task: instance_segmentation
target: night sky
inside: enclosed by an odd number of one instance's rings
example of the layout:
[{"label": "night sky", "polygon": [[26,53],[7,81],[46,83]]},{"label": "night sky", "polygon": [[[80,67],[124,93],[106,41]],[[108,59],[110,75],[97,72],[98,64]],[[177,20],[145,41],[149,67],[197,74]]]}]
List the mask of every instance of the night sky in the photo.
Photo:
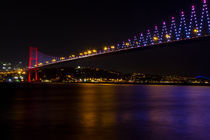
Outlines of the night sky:
[{"label": "night sky", "polygon": [[[11,0],[1,4],[0,21],[0,45],[1,49],[0,54],[0,61],[12,62],[21,61],[27,64],[28,56],[29,46],[37,46],[40,52],[54,56],[67,56],[71,54],[78,53],[87,49],[99,49],[106,45],[110,45],[121,42],[130,38],[137,34],[162,23],[162,21],[167,20],[172,16],[179,16],[179,13],[182,9],[189,13],[192,3],[200,4],[199,0],[147,0],[143,1],[139,0],[119,1],[114,0],[98,1],[94,1],[90,0],[86,1],[67,1],[61,0],[55,1],[51,0],[39,1],[34,0],[20,1]],[[126,54],[96,58],[95,57],[92,63],[87,60],[90,66],[96,66],[107,69],[125,72],[136,72],[134,71],[150,73],[186,73],[190,72],[194,74],[201,74],[210,75],[210,69],[208,65],[208,61],[210,57],[207,52],[210,51],[209,43],[199,44],[200,43],[195,44],[193,43],[177,49],[157,49],[134,52],[130,52]],[[84,59],[82,63],[86,63]],[[78,64],[81,62],[73,62]],[[202,55],[197,54],[202,52]]]}]

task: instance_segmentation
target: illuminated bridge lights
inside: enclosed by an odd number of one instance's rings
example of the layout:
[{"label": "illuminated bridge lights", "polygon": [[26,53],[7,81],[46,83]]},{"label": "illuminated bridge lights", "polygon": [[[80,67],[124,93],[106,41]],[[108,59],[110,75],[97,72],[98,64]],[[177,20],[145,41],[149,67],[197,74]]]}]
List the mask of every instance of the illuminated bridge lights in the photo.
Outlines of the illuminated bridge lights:
[{"label": "illuminated bridge lights", "polygon": [[146,46],[143,33],[141,33],[139,39],[139,45],[142,46]]},{"label": "illuminated bridge lights", "polygon": [[[198,25],[197,15],[195,10],[195,6],[193,5],[192,4],[192,9],[189,23],[188,32],[187,38],[190,38],[192,36],[192,32],[195,33],[197,34],[195,35],[197,35],[199,31],[198,28],[199,28]],[[193,29],[194,27],[194,31]]]},{"label": "illuminated bridge lights", "polygon": [[[160,35],[159,34],[158,26],[155,26],[154,35],[153,35],[154,37],[153,38],[154,41],[158,41],[158,43],[162,42],[159,39],[160,38]],[[159,40],[159,41],[158,40]]]},{"label": "illuminated bridge lights", "polygon": [[[181,17],[179,26],[178,31],[178,36],[177,34],[178,38],[178,39],[182,38],[182,36],[185,38],[189,38],[188,33],[186,22],[185,15],[184,11],[181,12]],[[184,33],[181,31],[184,30]]]},{"label": "illuminated bridge lights", "polygon": [[128,39],[129,46],[128,44],[128,46],[126,45],[128,47],[134,48],[133,47],[133,45],[131,39]]},{"label": "illuminated bridge lights", "polygon": [[208,8],[207,1],[205,0],[203,0],[203,3],[201,15],[201,20],[200,18],[201,22],[200,20],[199,32],[198,36],[201,36],[203,27],[204,25],[203,26],[205,16],[206,18],[206,19],[208,26],[208,33],[210,33],[210,21]]},{"label": "illuminated bridge lights", "polygon": [[60,60],[65,60],[65,57],[61,57]]},{"label": "illuminated bridge lights", "polygon": [[115,49],[115,46],[111,46],[111,49]]},{"label": "illuminated bridge lights", "polygon": [[52,59],[52,62],[56,62],[56,59]]},{"label": "illuminated bridge lights", "polygon": [[200,31],[198,29],[194,29],[193,31],[194,33],[198,33]]},{"label": "illuminated bridge lights", "polygon": [[170,39],[172,37],[168,34],[167,34],[164,36],[168,39]]},{"label": "illuminated bridge lights", "polygon": [[127,47],[131,45],[129,44],[131,43],[127,42],[125,44]]},{"label": "illuminated bridge lights", "polygon": [[146,38],[144,40],[144,44],[145,46],[150,45],[154,45],[154,41],[152,35],[151,36],[151,31],[149,30],[147,30]]},{"label": "illuminated bridge lights", "polygon": [[158,41],[160,39],[157,37],[153,37],[154,41]]},{"label": "illuminated bridge lights", "polygon": [[178,35],[177,28],[175,20],[175,17],[172,17],[171,20],[171,25],[169,30],[169,34],[172,38],[172,35],[177,41],[178,39]]},{"label": "illuminated bridge lights", "polygon": [[137,36],[134,36],[132,43],[133,48],[134,47],[138,47],[139,46],[139,42],[138,41]]},{"label": "illuminated bridge lights", "polygon": [[92,54],[92,51],[90,50],[88,50],[88,54]]},{"label": "illuminated bridge lights", "polygon": [[[164,20],[162,27],[162,31],[160,37],[161,35],[160,39],[162,42],[163,40],[164,42],[165,36],[167,40],[167,41],[171,41],[169,40],[170,38],[168,32],[167,25],[166,27],[166,22]],[[168,37],[167,39],[166,34]]]},{"label": "illuminated bridge lights", "polygon": [[123,49],[127,47],[126,44],[125,40],[124,42],[123,40],[121,48]]},{"label": "illuminated bridge lights", "polygon": [[[134,36],[134,38],[122,42],[115,45],[110,46],[106,46],[100,50],[98,51],[94,49],[85,51],[77,54],[79,55],[77,56],[73,55],[69,56],[70,61],[71,60],[81,58],[84,56],[87,57],[95,55],[98,55],[111,52],[116,52],[118,51],[131,49],[135,47],[145,47],[158,44],[184,40],[189,39],[191,39],[195,37],[200,37],[208,35],[210,35],[210,20],[207,2],[207,0],[200,0],[202,1],[202,5],[200,10],[197,10],[196,6],[192,4],[191,11],[187,14],[183,11],[180,13],[180,17],[176,20],[177,19],[173,16],[172,16],[169,24],[168,24],[164,21],[159,28],[158,28],[157,24],[151,31],[150,29],[145,32],[143,32],[138,35]],[[66,60],[65,57],[58,58],[50,56],[43,54],[40,51],[37,56],[34,48],[30,49],[34,52],[31,56],[29,60],[29,69],[36,64],[44,63],[46,65],[51,63],[52,62],[62,62],[57,60]],[[34,57],[36,56],[40,57],[38,58]],[[38,59],[38,62],[34,61]],[[186,15],[190,15],[188,16],[184,16]],[[77,57],[80,56],[82,57]]]},{"label": "illuminated bridge lights", "polygon": [[117,45],[116,49],[120,49],[120,44],[117,44]]},{"label": "illuminated bridge lights", "polygon": [[108,49],[108,47],[104,47],[104,51],[107,51]]}]

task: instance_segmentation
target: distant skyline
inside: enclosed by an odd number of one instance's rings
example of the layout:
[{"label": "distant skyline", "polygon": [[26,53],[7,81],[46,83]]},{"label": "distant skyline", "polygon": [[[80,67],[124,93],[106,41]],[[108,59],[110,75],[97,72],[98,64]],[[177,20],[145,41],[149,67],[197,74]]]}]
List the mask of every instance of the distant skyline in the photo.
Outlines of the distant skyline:
[{"label": "distant skyline", "polygon": [[[0,26],[0,47],[1,45],[0,58],[1,61],[9,61],[13,62],[18,61],[28,62],[28,56],[29,46],[36,46],[40,51],[53,56],[66,56],[88,49],[100,49],[104,46],[119,43],[140,33],[152,28],[156,25],[161,25],[162,21],[167,21],[173,16],[179,16],[179,14],[182,10],[189,12],[192,4],[201,4],[201,0],[178,0],[174,1],[162,0],[157,1],[153,0],[148,1],[130,0],[125,2],[108,0],[104,1],[66,1],[62,0],[58,1],[37,1],[33,0],[27,1],[18,1],[12,0],[2,4],[0,15],[1,19]],[[183,50],[183,52],[188,51],[189,58],[184,54],[178,54],[169,50],[163,49],[163,54],[157,58],[156,52],[160,54],[161,50],[146,51],[131,53],[127,56],[123,55],[119,56],[111,56],[103,59],[97,58],[102,62],[97,62],[96,66],[103,67],[107,69],[111,69],[128,72],[132,71],[147,72],[155,72],[155,68],[157,68],[157,72],[167,70],[166,72],[183,72],[187,67],[191,67],[193,72],[200,71],[196,69],[198,64],[202,63],[201,73],[208,73],[209,66],[203,70],[204,65],[208,62],[203,60],[204,56],[191,56],[197,54],[192,50],[191,52],[188,47],[184,47],[189,49]],[[176,61],[170,56],[176,56],[177,55],[184,58],[187,57],[188,61],[183,64],[177,65],[181,59]],[[187,44],[190,46],[200,52],[210,50],[209,47],[202,47],[206,49],[198,49],[199,44]],[[157,59],[163,60],[164,58],[169,60],[165,60],[165,64],[162,62],[153,68],[154,64],[151,64],[152,60]],[[104,66],[109,58],[116,62],[111,65]],[[172,63],[176,64],[177,70],[171,71],[170,64]],[[206,54],[206,60],[210,58],[209,54]],[[204,46],[208,46],[209,43],[204,42]],[[149,56],[149,52],[154,53],[155,54]],[[190,62],[196,57],[196,61]],[[138,61],[140,66],[136,67]],[[145,59],[143,62],[139,59]],[[117,61],[121,61],[118,65]],[[158,68],[159,65],[163,68]],[[130,67],[125,67],[130,65]]]}]

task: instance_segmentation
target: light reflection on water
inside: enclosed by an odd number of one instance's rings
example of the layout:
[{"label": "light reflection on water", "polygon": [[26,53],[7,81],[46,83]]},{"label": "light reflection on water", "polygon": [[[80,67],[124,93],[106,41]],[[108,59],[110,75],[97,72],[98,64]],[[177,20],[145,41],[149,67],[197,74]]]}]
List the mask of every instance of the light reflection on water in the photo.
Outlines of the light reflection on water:
[{"label": "light reflection on water", "polygon": [[210,87],[173,86],[152,86],[130,85],[111,85],[103,84],[99,85],[89,84],[81,84],[79,85],[74,85],[61,89],[56,88],[46,89],[24,89],[11,90],[1,94],[2,98],[0,114],[0,125],[3,130],[2,133],[5,139],[25,140],[32,139],[91,139],[103,140],[104,139],[153,139],[168,139],[172,140],[183,139],[189,139],[193,140],[202,139],[208,139],[210,136],[210,109]]}]

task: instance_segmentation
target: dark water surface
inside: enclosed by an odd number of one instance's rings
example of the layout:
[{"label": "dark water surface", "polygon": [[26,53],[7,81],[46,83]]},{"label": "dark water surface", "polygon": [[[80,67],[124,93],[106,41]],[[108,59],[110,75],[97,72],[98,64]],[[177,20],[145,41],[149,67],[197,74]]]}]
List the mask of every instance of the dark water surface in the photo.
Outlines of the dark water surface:
[{"label": "dark water surface", "polygon": [[29,140],[76,140],[163,140],[206,140],[210,139],[210,87],[175,86],[153,86],[131,85],[109,85],[103,84],[99,85],[89,84],[81,84],[77,85],[72,85],[67,88],[53,88],[43,89],[39,88],[33,89],[8,89],[0,92],[1,94],[0,120],[1,134],[0,139]]}]

